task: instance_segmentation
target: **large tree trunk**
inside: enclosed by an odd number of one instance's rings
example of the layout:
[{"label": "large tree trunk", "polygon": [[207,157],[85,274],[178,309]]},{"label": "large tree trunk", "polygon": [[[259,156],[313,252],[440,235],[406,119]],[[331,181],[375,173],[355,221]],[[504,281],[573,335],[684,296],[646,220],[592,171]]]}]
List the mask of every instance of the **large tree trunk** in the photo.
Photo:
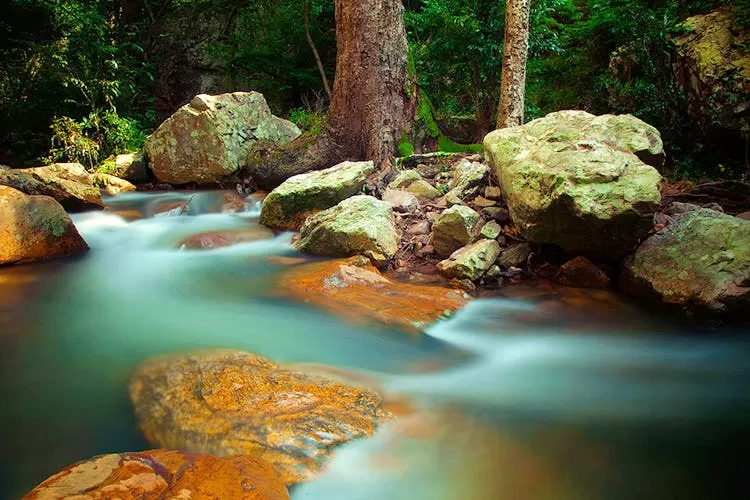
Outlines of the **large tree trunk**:
[{"label": "large tree trunk", "polygon": [[508,0],[506,6],[506,22],[505,29],[501,92],[498,113],[497,128],[503,128],[515,126],[523,124],[526,75],[526,68],[529,40],[530,0]]},{"label": "large tree trunk", "polygon": [[400,138],[413,127],[417,95],[414,83],[408,81],[407,68],[408,49],[401,0],[335,0],[336,16],[337,50],[336,70],[328,126],[318,137],[305,135],[286,145],[258,144],[249,155],[246,169],[260,188],[271,189],[290,176],[311,170],[329,167],[344,159],[373,160],[377,167],[381,178],[388,172]]}]

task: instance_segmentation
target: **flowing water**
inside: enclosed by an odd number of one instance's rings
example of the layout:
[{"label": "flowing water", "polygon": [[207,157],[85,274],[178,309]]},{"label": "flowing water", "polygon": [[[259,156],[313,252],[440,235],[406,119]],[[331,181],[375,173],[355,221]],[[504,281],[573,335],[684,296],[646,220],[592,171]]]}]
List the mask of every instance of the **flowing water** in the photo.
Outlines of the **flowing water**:
[{"label": "flowing water", "polygon": [[405,395],[422,411],[398,423],[383,426],[373,439],[352,443],[339,451],[321,479],[292,490],[294,499],[536,499],[731,498],[746,479],[748,460],[735,452],[750,444],[750,348],[746,331],[699,332],[649,316],[608,293],[557,289],[542,284],[507,290],[503,296],[478,299],[449,320],[440,322],[419,338],[375,325],[352,325],[325,313],[273,297],[274,280],[290,265],[277,257],[294,256],[289,234],[214,250],[185,250],[180,243],[185,237],[210,231],[257,226],[258,204],[252,201],[243,213],[220,214],[221,193],[125,194],[108,200],[108,211],[73,216],[76,224],[93,249],[85,256],[39,264],[0,268],[0,441],[0,498],[16,498],[65,465],[102,453],[147,449],[127,401],[126,379],[137,363],[159,354],[219,346],[247,350],[281,361],[315,362],[367,371],[392,392]]}]

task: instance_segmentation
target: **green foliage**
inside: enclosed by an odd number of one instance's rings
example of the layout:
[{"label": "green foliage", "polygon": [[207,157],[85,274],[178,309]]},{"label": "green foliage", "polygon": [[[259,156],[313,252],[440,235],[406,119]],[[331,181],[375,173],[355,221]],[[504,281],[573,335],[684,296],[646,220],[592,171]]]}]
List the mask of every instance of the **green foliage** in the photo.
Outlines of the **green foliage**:
[{"label": "green foliage", "polygon": [[296,124],[303,132],[307,132],[314,136],[320,135],[323,131],[327,122],[327,114],[322,111],[310,110],[303,108],[295,108],[290,111],[289,120]]}]

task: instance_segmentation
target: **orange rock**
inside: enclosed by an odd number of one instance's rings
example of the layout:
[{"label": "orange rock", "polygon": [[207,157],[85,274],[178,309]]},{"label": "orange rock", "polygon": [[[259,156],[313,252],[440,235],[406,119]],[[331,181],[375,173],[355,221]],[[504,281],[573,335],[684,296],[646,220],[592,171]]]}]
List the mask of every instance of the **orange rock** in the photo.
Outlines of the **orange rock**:
[{"label": "orange rock", "polygon": [[63,499],[89,500],[102,499],[142,500],[168,498],[178,499],[203,498],[260,500],[281,500],[289,498],[288,492],[270,464],[254,457],[242,456],[219,458],[208,455],[162,450],[153,450],[144,452],[101,455],[72,465],[46,480],[25,496],[22,500]]},{"label": "orange rock", "polygon": [[248,455],[259,457],[271,463],[287,485],[312,479],[329,458],[334,446],[356,439],[372,435],[378,423],[394,417],[384,407],[381,395],[370,389],[342,382],[340,378],[302,371],[293,367],[279,367],[263,357],[240,351],[216,350],[185,355],[156,358],[141,365],[131,377],[129,394],[146,439],[156,446],[208,453],[219,456]]},{"label": "orange rock", "polygon": [[463,291],[444,287],[399,283],[384,277],[365,257],[356,257],[306,264],[292,269],[281,277],[276,289],[280,296],[309,303],[326,309],[346,319],[357,322],[376,321],[418,332],[447,312],[451,313],[463,307],[470,299]]},{"label": "orange rock", "polygon": [[60,204],[51,197],[26,195],[10,187],[0,186],[0,264],[35,261],[48,258],[73,255],[88,250],[88,246],[80,235],[69,217]]},{"label": "orange rock", "polygon": [[259,225],[252,227],[222,230],[196,234],[188,237],[180,241],[177,245],[178,248],[193,249],[210,249],[219,248],[249,242],[273,238],[273,232],[262,226]]}]

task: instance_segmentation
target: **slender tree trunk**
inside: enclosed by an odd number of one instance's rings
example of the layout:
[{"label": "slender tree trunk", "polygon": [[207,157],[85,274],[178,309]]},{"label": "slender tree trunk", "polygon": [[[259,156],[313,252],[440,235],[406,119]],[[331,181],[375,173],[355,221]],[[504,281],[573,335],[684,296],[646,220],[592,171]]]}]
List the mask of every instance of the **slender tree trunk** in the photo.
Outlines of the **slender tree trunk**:
[{"label": "slender tree trunk", "polygon": [[501,91],[498,112],[497,128],[504,128],[523,124],[525,92],[526,69],[529,41],[530,0],[507,0]]},{"label": "slender tree trunk", "polygon": [[329,100],[331,99],[332,95],[331,88],[320,57],[318,51],[310,34],[309,26],[310,24],[309,18],[311,6],[311,2],[306,0],[304,7],[304,27],[305,35],[316,62],[324,87]]},{"label": "slender tree trunk", "polygon": [[372,160],[378,168],[378,175],[381,179],[389,172],[400,138],[413,128],[417,95],[408,86],[407,63],[408,48],[401,0],[335,0],[337,47],[336,71],[327,127],[319,137],[304,136],[283,146],[258,143],[250,153],[245,171],[252,176],[259,187],[267,189],[274,187],[292,175],[312,170],[329,167],[342,160]]}]

